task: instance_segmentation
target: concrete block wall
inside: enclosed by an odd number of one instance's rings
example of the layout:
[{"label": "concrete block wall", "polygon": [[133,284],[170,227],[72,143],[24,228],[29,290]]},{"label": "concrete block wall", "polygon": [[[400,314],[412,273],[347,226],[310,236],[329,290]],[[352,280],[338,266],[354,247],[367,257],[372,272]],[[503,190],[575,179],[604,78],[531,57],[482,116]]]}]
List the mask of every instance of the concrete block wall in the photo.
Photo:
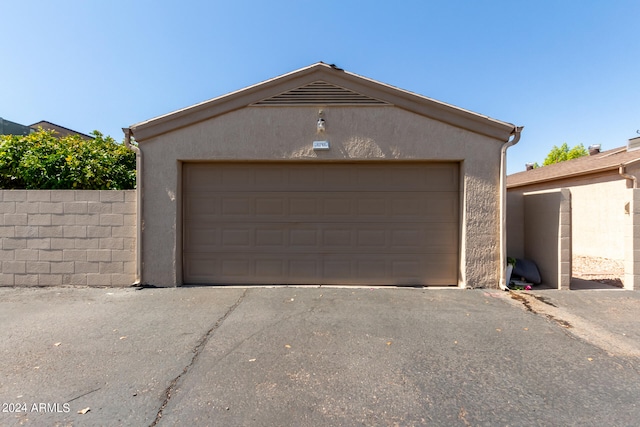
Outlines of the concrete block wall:
[{"label": "concrete block wall", "polygon": [[84,190],[0,190],[0,286],[40,286],[63,285],[116,286],[130,286],[136,280],[136,190],[119,191],[115,190],[88,191]]},{"label": "concrete block wall", "polygon": [[624,278],[623,283],[625,289],[634,290],[640,290],[640,189],[633,188],[628,190],[630,195],[628,203],[625,207],[626,218],[625,223],[624,248],[625,252],[624,271]]},{"label": "concrete block wall", "polygon": [[571,193],[567,188],[545,192],[524,193],[524,257],[536,261],[543,283],[559,289],[570,289],[570,284],[572,271],[571,234]]}]

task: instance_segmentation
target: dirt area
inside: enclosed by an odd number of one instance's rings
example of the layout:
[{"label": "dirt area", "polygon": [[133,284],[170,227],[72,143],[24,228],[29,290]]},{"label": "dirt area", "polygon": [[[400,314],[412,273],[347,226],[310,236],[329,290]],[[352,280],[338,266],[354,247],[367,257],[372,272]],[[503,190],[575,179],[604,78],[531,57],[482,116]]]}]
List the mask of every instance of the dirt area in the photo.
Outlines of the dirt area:
[{"label": "dirt area", "polygon": [[623,288],[624,269],[623,261],[604,258],[580,256],[574,256],[572,260],[572,276],[584,280],[595,281],[609,285]]}]

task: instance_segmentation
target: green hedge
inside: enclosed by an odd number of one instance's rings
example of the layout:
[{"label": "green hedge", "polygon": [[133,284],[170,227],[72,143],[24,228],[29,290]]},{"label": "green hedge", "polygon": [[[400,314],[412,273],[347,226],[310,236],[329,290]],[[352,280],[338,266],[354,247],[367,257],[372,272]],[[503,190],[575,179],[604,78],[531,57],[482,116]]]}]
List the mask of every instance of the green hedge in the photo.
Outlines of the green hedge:
[{"label": "green hedge", "polygon": [[94,140],[86,140],[76,135],[57,138],[52,131],[40,130],[27,136],[9,135],[0,135],[0,189],[82,189],[93,190],[116,189],[135,189],[136,173],[136,157],[134,153],[108,136],[104,136],[99,132],[93,131]]}]

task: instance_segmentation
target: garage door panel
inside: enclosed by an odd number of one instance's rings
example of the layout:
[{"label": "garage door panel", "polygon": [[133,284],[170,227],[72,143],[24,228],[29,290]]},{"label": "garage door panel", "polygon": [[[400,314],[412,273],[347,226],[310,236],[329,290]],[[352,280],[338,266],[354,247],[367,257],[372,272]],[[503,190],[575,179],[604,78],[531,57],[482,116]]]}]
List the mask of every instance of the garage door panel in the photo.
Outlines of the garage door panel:
[{"label": "garage door panel", "polygon": [[214,251],[220,247],[220,229],[213,227],[208,227],[204,226],[196,227],[185,227],[183,239],[184,241],[184,250],[188,252],[193,252],[193,253]]},{"label": "garage door panel", "polygon": [[393,230],[390,232],[391,236],[391,245],[397,248],[402,248],[406,250],[417,250],[420,246],[423,241],[421,233],[417,233],[412,229],[406,229],[402,230]]},{"label": "garage door panel", "polygon": [[333,259],[330,258],[322,260],[322,282],[331,284],[343,281],[348,282],[354,280],[354,273],[352,267],[353,261],[342,258],[340,259]]},{"label": "garage door panel", "polygon": [[447,286],[452,284],[452,278],[457,281],[457,256],[454,254],[447,255],[435,254],[419,262],[403,260],[397,260],[393,262],[392,274],[396,277],[401,277],[406,276],[409,278],[419,276],[419,272],[427,270],[429,274],[425,280],[428,285]]},{"label": "garage door panel", "polygon": [[388,216],[389,212],[388,207],[389,209],[390,201],[379,198],[368,196],[370,197],[365,197],[359,196],[356,201],[356,214],[360,216],[379,216],[383,217]]},{"label": "garage door panel", "polygon": [[255,246],[261,248],[266,248],[281,247],[285,245],[287,240],[285,234],[287,233],[283,230],[279,229],[255,229]]},{"label": "garage door panel", "polygon": [[319,249],[319,231],[317,227],[309,226],[305,228],[300,226],[296,226],[288,230],[289,237],[288,242],[289,246],[297,247],[300,250],[310,249],[315,250]]},{"label": "garage door panel", "polygon": [[221,231],[222,238],[221,247],[231,249],[239,249],[246,250],[251,249],[254,245],[252,234],[253,230],[246,226],[244,229],[236,227],[223,228]]},{"label": "garage door panel", "polygon": [[[255,172],[251,166],[247,165],[240,165],[233,168],[221,168],[221,180],[217,184],[223,188],[255,188],[256,181],[255,178]],[[269,172],[267,169],[263,173]]]},{"label": "garage door panel", "polygon": [[353,230],[349,228],[340,228],[340,226],[335,226],[329,225],[321,230],[322,240],[322,245],[325,250],[341,250],[352,248],[353,244],[352,233],[353,235]]},{"label": "garage door panel", "polygon": [[219,273],[215,262],[214,262],[208,257],[201,259],[196,256],[186,257],[183,263],[183,268],[185,277],[189,277],[191,283],[206,283],[213,274]]},{"label": "garage door panel", "polygon": [[188,188],[189,192],[197,194],[201,191],[208,191],[214,186],[220,187],[218,185],[221,181],[221,169],[205,164],[187,163],[183,165],[183,186],[185,190]]},{"label": "garage door panel", "polygon": [[429,202],[423,202],[423,214],[428,220],[439,221],[447,221],[451,222],[451,220],[457,219],[459,199],[457,194],[447,193],[439,193],[437,194],[432,194],[428,201]]},{"label": "garage door panel", "polygon": [[288,211],[288,215],[295,217],[305,217],[316,216],[319,211],[319,206],[320,202],[317,197],[314,197],[303,195],[294,194],[296,195],[290,195],[288,201],[289,210]]},{"label": "garage door panel", "polygon": [[255,200],[255,216],[258,217],[262,216],[279,217],[283,218],[287,215],[287,211],[285,207],[287,203],[286,196],[281,194],[274,197],[257,196],[254,200]]},{"label": "garage door panel", "polygon": [[249,197],[225,197],[221,198],[222,216],[254,216],[253,204],[254,206],[253,200]]},{"label": "garage door panel", "polygon": [[292,284],[314,284],[321,283],[322,278],[320,273],[321,269],[321,260],[316,256],[292,255],[285,261],[288,266],[289,274],[281,279],[283,283]]},{"label": "garage door panel", "polygon": [[241,280],[248,275],[252,275],[254,271],[252,267],[252,263],[250,259],[223,259],[220,261],[221,265],[221,272],[222,276],[227,278],[230,280],[237,279]]},{"label": "garage door panel", "polygon": [[[287,165],[285,169],[282,164],[235,164],[229,169],[229,164],[185,163],[183,169],[185,190],[198,192],[200,188],[209,191],[362,191],[370,191],[374,189],[381,191],[459,191],[459,171],[456,163],[431,163],[426,169],[424,163],[408,164],[352,164],[347,167],[343,164],[321,164]],[[394,169],[393,174],[389,174],[390,168]]]},{"label": "garage door panel", "polygon": [[[311,168],[305,167],[309,165],[293,165],[287,169],[286,181],[275,183],[273,187],[275,190],[296,191],[315,191],[322,187],[323,179],[323,169],[314,164]],[[275,167],[279,167],[276,164]]]},{"label": "garage door panel", "polygon": [[286,267],[285,265],[285,261],[280,259],[260,259],[255,261],[255,270],[256,276],[271,279],[278,279],[284,276]]},{"label": "garage door panel", "polygon": [[[316,181],[316,188],[321,191],[326,190],[338,191],[345,188],[345,185],[353,186],[356,172],[350,169],[344,168],[339,165],[327,165],[327,168],[321,168],[321,174],[318,181]],[[317,184],[321,184],[319,188]]]},{"label": "garage door panel", "polygon": [[387,230],[375,229],[370,229],[363,228],[356,230],[356,247],[363,248],[367,248],[369,247],[373,248],[388,247],[389,243],[389,234],[390,234]]},{"label": "garage door panel", "polygon": [[390,260],[391,270],[391,275],[405,280],[418,279],[423,269],[422,263],[427,260],[419,260],[404,259],[400,260]]},{"label": "garage door panel", "polygon": [[331,217],[333,218],[342,216],[351,218],[353,210],[353,200],[349,198],[349,194],[341,194],[343,195],[327,196],[325,195],[326,199],[320,196],[319,201],[321,205],[321,211],[325,217]]},{"label": "garage door panel", "polygon": [[183,221],[183,267],[185,283],[251,284],[332,284],[457,285],[459,217],[458,165],[453,163],[377,164],[221,164],[184,164]]},{"label": "garage door panel", "polygon": [[190,217],[213,216],[220,216],[220,209],[219,198],[206,194],[189,193],[184,195],[184,210],[190,212]]},{"label": "garage door panel", "polygon": [[204,251],[219,254],[230,252],[260,252],[266,250],[285,253],[292,251],[300,253],[353,253],[379,251],[386,253],[457,253],[457,248],[451,245],[451,241],[457,239],[458,232],[456,224],[403,223],[390,225],[385,223],[322,223],[299,225],[291,225],[266,222],[245,224],[240,222],[225,223],[225,222],[189,228],[185,232],[185,253],[196,253]]},{"label": "garage door panel", "polygon": [[361,260],[355,262],[357,273],[357,277],[367,280],[372,281],[378,279],[387,275],[386,259],[383,263],[375,260]]},{"label": "garage door panel", "polygon": [[[327,284],[404,285],[452,285],[451,275],[456,275],[457,271],[452,261],[456,260],[456,255],[445,256],[439,255],[418,259],[410,259],[405,255],[396,255],[371,257],[365,256],[357,256],[347,259],[341,256],[328,254],[322,255],[309,255],[299,254],[279,257],[272,255],[253,256],[249,254],[235,254],[233,259],[217,259],[197,254],[185,261],[184,270],[190,279],[190,283],[249,284]],[[425,268],[432,271],[425,275]],[[212,276],[216,277],[216,282],[211,281]]]},{"label": "garage door panel", "polygon": [[218,192],[207,192],[196,195],[188,193],[185,197],[185,210],[189,212],[189,220],[194,221],[234,221],[244,222],[250,219],[254,221],[332,221],[353,222],[389,220],[399,221],[458,222],[458,194],[449,192],[415,192],[404,194],[381,192],[358,193],[346,192],[342,193],[320,192],[313,195],[279,192],[259,192],[243,193],[242,198],[235,194],[222,194]]}]

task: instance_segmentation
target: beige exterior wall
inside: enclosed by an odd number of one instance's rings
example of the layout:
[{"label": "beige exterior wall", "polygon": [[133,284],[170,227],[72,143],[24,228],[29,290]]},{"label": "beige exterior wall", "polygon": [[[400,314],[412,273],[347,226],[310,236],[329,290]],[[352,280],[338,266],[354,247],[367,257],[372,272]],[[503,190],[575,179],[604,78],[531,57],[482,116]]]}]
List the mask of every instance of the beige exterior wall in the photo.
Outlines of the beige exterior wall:
[{"label": "beige exterior wall", "polygon": [[126,191],[21,190],[0,190],[0,236],[2,240],[0,251],[0,286],[37,286],[60,285],[129,286],[135,281],[136,271],[136,190]]},{"label": "beige exterior wall", "polygon": [[[142,258],[142,279],[146,283],[162,286],[174,286],[182,283],[181,188],[181,162],[211,160],[338,162],[346,160],[380,161],[427,160],[459,161],[461,165],[461,234],[460,286],[497,288],[499,280],[499,166],[502,141],[468,131],[394,107],[379,106],[375,107],[325,107],[326,134],[316,135],[317,107],[247,107],[143,141],[140,145],[143,154],[142,179],[144,188]],[[331,147],[330,151],[312,151],[313,140],[329,140]]]},{"label": "beige exterior wall", "polygon": [[577,256],[599,257],[617,260],[624,260],[625,255],[623,241],[625,233],[626,220],[625,215],[625,205],[630,195],[630,191],[623,180],[589,184],[569,187],[572,195],[573,223],[573,253]]},{"label": "beige exterior wall", "polygon": [[523,194],[524,218],[524,258],[533,260],[537,265],[542,279],[542,283],[560,289],[569,289],[571,276],[571,195],[569,190],[564,189],[546,192],[528,193]]},{"label": "beige exterior wall", "polygon": [[524,258],[525,248],[524,225],[524,192],[517,189],[512,191],[507,191],[507,212],[506,216],[507,228],[506,232],[507,246],[507,256],[514,258]]}]

